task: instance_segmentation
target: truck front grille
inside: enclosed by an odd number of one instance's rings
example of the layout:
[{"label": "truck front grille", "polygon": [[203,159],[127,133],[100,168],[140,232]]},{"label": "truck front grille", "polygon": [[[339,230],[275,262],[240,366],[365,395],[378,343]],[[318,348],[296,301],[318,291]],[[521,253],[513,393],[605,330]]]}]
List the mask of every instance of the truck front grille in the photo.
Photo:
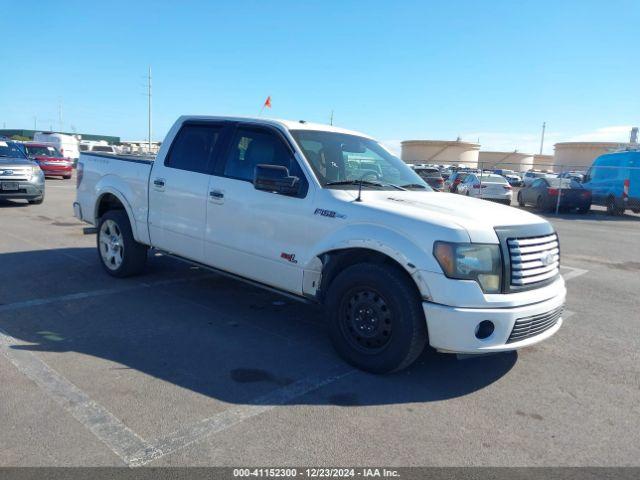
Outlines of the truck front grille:
[{"label": "truck front grille", "polygon": [[521,238],[509,238],[507,241],[509,251],[511,275],[510,284],[514,287],[519,287],[528,286],[551,279],[559,274],[559,246],[557,234],[553,233],[554,234],[542,236]]},{"label": "truck front grille", "polygon": [[560,318],[564,309],[562,306],[545,313],[517,319],[510,335],[506,343],[514,343],[540,334],[554,326]]}]

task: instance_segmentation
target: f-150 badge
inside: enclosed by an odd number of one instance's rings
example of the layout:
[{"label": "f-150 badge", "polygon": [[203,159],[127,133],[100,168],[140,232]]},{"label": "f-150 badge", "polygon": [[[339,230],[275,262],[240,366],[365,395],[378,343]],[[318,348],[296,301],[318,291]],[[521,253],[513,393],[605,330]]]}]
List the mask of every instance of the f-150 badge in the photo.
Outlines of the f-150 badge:
[{"label": "f-150 badge", "polygon": [[316,208],[314,212],[314,215],[318,215],[331,218],[346,218],[346,215],[337,213],[335,211],[318,208]]}]

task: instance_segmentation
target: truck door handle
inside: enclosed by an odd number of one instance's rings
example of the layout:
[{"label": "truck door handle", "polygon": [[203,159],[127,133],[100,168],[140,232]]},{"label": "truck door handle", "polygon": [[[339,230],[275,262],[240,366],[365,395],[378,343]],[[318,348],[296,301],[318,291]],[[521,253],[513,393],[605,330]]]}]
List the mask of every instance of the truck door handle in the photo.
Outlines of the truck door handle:
[{"label": "truck door handle", "polygon": [[210,191],[209,194],[211,198],[220,199],[224,198],[224,194],[223,192],[216,190],[212,190],[214,191]]},{"label": "truck door handle", "polygon": [[165,183],[164,179],[156,178],[153,182],[155,186],[162,187],[166,186],[165,185]]}]

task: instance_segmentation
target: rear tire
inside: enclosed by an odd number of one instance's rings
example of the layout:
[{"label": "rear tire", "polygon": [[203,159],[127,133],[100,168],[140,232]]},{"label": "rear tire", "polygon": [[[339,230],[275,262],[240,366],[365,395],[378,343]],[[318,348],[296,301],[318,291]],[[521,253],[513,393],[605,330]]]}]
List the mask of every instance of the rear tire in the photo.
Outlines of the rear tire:
[{"label": "rear tire", "polygon": [[609,197],[607,200],[606,207],[608,216],[609,215],[616,216],[620,216],[624,214],[624,208],[619,207],[616,205],[616,201],[614,197]]},{"label": "rear tire", "polygon": [[326,309],[329,322],[329,332],[333,345],[342,358],[353,366],[368,372],[380,374],[401,370],[413,363],[422,352],[427,342],[427,328],[419,294],[402,271],[393,266],[376,264],[363,263],[348,267],[335,278],[328,289],[326,300]]},{"label": "rear tire", "polygon": [[578,207],[577,212],[580,214],[585,214],[589,212],[591,208],[591,206],[590,204],[582,207]]},{"label": "rear tire", "polygon": [[536,209],[540,211],[544,211],[545,210],[542,197],[540,196],[538,196],[536,200]]},{"label": "rear tire", "polygon": [[526,203],[523,201],[522,197],[521,192],[519,192],[517,197],[518,205],[521,207],[525,207]]},{"label": "rear tire", "polygon": [[67,180],[72,178],[72,175],[66,175],[62,177],[63,179]]},{"label": "rear tire", "polygon": [[122,278],[138,274],[143,270],[146,262],[148,247],[135,241],[127,214],[122,210],[109,210],[101,217],[98,223],[97,241],[98,255],[101,263],[106,272],[115,277]]}]

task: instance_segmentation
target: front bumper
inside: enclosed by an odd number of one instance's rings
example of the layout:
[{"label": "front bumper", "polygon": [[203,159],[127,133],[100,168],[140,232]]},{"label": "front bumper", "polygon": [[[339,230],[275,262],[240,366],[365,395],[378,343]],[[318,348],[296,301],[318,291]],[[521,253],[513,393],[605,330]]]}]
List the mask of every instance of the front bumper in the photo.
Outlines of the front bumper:
[{"label": "front bumper", "polygon": [[58,175],[62,175],[66,176],[72,174],[73,170],[72,164],[66,165],[48,165],[40,164],[40,167],[44,174],[48,176]]},{"label": "front bumper", "polygon": [[23,182],[19,182],[18,190],[0,190],[0,199],[17,199],[30,200],[40,198],[44,193],[44,184],[36,184],[28,182]]},{"label": "front bumper", "polygon": [[[563,321],[561,316],[554,325],[538,334],[523,340],[507,343],[515,324],[517,320],[548,313],[563,306],[565,301],[566,291],[563,285],[556,295],[544,301],[529,305],[505,308],[466,308],[449,306],[427,302],[422,303],[427,323],[430,346],[442,352],[475,354],[508,351],[514,350],[534,344],[549,338],[559,330]],[[495,328],[492,334],[486,338],[480,339],[476,337],[476,330],[480,322],[486,320],[493,322]]]}]

